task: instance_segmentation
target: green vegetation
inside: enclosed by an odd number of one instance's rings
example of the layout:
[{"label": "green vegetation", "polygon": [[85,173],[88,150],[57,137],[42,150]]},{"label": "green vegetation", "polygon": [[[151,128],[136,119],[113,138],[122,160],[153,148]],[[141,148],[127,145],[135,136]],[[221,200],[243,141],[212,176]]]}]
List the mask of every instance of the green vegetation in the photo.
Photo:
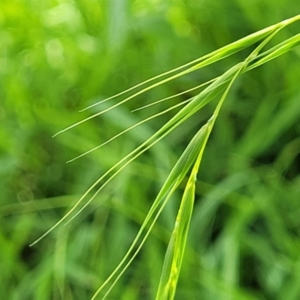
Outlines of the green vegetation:
[{"label": "green vegetation", "polygon": [[[0,61],[0,121],[1,226],[0,231],[1,260],[0,293],[7,299],[89,299],[145,299],[300,299],[299,257],[300,213],[299,65],[299,18],[297,6],[288,7],[284,1],[272,4],[268,1],[253,2],[189,1],[78,1],[2,1],[0,13],[1,32]],[[119,96],[102,102],[115,93]],[[176,67],[191,61],[181,69]],[[127,88],[138,84],[135,90]],[[153,82],[146,79],[155,76]]]}]

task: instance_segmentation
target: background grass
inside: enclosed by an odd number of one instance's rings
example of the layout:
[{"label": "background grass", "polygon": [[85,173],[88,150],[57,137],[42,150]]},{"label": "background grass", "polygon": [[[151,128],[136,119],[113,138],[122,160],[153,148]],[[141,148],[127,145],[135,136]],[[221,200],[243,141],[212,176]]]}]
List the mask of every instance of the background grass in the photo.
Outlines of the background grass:
[{"label": "background grass", "polygon": [[[66,161],[103,142],[122,130],[144,118],[189,98],[193,93],[173,99],[165,103],[131,114],[131,110],[185,90],[218,75],[244,58],[252,49],[246,50],[226,60],[162,86],[106,114],[53,139],[52,134],[103,108],[97,106],[89,111],[77,113],[83,108],[153,76],[185,63],[253,32],[297,14],[300,8],[299,4],[287,5],[286,1],[166,1],[82,1],[2,1],[0,5],[0,205],[0,294],[9,299],[88,299],[116,266],[130,245],[151,204],[172,166],[197,130],[211,114],[215,103],[211,104],[127,168],[106,187],[92,204],[69,225],[61,227],[31,249],[27,246],[62,217],[66,211],[102,173],[154,132],[169,119],[172,113],[145,124],[103,148],[66,166]],[[196,201],[176,299],[300,299],[300,212],[299,107],[300,49],[296,48],[291,52],[242,76],[235,85],[224,105],[205,152],[196,187]],[[154,299],[165,253],[181,195],[182,189],[166,208],[147,243],[132,266],[114,289],[109,299]],[[282,40],[300,31],[299,23],[279,33]]]}]

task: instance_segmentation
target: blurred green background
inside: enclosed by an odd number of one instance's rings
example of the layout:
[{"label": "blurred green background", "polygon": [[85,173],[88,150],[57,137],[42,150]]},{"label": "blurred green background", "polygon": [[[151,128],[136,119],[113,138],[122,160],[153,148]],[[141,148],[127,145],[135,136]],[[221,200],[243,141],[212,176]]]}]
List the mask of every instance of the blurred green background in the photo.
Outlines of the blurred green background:
[{"label": "blurred green background", "polygon": [[[209,105],[185,124],[127,168],[100,192],[92,204],[67,226],[61,226],[34,247],[27,247],[62,217],[97,178],[169,119],[174,113],[167,114],[140,127],[87,156],[66,165],[68,160],[100,144],[127,127],[195,94],[181,96],[160,105],[132,113],[135,108],[183,91],[218,75],[245,58],[250,51],[244,51],[224,61],[164,85],[100,117],[89,121],[53,139],[56,132],[102,109],[118,102],[119,98],[80,113],[81,109],[158,74],[181,65],[253,32],[298,14],[300,4],[284,1],[254,0],[248,1],[162,0],[76,0],[72,1],[0,0],[0,9],[0,254],[0,299],[88,299],[116,266],[128,248],[163,181],[197,129],[210,117],[215,103]],[[242,76],[231,91],[208,144],[197,181],[197,199],[176,299],[296,299],[300,299],[300,137],[300,87],[300,49],[296,48],[288,54]],[[164,212],[147,243],[131,267],[117,285],[108,299],[154,299],[166,248],[181,194],[181,189]],[[284,39],[299,32],[300,25],[285,28],[279,38]]]}]

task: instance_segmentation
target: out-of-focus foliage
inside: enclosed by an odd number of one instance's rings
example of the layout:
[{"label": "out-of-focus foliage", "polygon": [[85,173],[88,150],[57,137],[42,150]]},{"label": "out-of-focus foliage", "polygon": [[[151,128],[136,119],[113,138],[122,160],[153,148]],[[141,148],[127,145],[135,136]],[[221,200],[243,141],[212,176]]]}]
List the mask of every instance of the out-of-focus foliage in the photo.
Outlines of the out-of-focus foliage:
[{"label": "out-of-focus foliage", "polygon": [[[286,1],[195,1],[126,0],[114,1],[79,0],[73,1],[32,1],[2,0],[0,4],[0,155],[0,294],[7,299],[88,299],[113,270],[130,245],[159,188],[176,160],[196,131],[213,112],[210,105],[116,177],[98,196],[88,208],[67,226],[62,226],[31,249],[27,246],[53,225],[99,176],[163,124],[172,114],[145,124],[110,144],[70,164],[64,162],[99,144],[138,121],[195,94],[178,97],[160,105],[132,113],[133,109],[190,88],[218,75],[244,58],[243,52],[225,61],[162,86],[104,115],[52,139],[56,132],[99,110],[97,106],[80,114],[79,110],[153,76],[185,63],[253,32],[299,13],[299,4],[287,5]],[[300,233],[300,159],[300,111],[299,107],[300,49],[296,50],[242,76],[226,101],[208,144],[198,178],[196,203],[182,272],[179,282],[177,299],[300,299],[299,237]],[[153,299],[158,285],[164,255],[179,200],[174,198],[163,214],[140,255],[113,291],[110,299]],[[284,39],[300,31],[298,23],[279,34]],[[106,104],[111,105],[121,100],[117,99]]]}]

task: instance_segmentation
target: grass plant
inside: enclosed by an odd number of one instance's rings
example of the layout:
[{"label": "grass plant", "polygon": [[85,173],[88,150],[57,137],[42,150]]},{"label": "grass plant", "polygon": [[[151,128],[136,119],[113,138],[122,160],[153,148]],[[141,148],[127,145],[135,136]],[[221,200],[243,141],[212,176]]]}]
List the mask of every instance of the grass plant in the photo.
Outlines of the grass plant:
[{"label": "grass plant", "polygon": [[[299,18],[297,5],[287,6],[284,1],[272,2],[263,0],[258,3],[241,1],[224,2],[178,1],[117,1],[61,1],[5,1],[1,4],[0,87],[0,191],[0,244],[1,250],[0,295],[12,300],[107,299],[186,299],[255,300],[259,299],[296,300],[300,298],[299,272],[300,202],[299,152],[299,75]],[[165,73],[179,62],[192,61]],[[143,82],[151,74],[161,74]]]},{"label": "grass plant", "polygon": [[[72,220],[87,207],[99,192],[125,167],[211,101],[221,95],[213,115],[201,128],[191,141],[179,159],[166,180],[148,213],[137,235],[125,256],[118,266],[98,290],[92,298],[94,300],[107,285],[111,285],[101,299],[105,299],[113,287],[135,258],[149,235],[163,208],[172,197],[174,192],[186,177],[190,169],[192,169],[186,184],[166,254],[163,268],[156,297],[157,300],[163,299],[168,300],[174,299],[176,292],[176,288],[183,258],[195,199],[195,187],[198,171],[207,142],[220,111],[221,107],[234,83],[240,75],[264,64],[289,51],[300,43],[300,33],[266,50],[262,51],[268,43],[282,30],[287,26],[299,20],[299,15],[269,27],[244,38],[189,63],[181,67],[150,79],[121,93],[90,106],[83,110],[88,109],[145,85],[150,84],[139,91],[112,106],[70,126],[56,134],[60,134],[109,111],[121,105],[147,91],[176,78],[205,67],[259,42],[259,44],[243,62],[237,64],[218,77],[203,84],[207,86],[202,92],[190,99],[186,105],[151,137],[117,163],[94,183],[65,216],[36,241],[32,245],[38,242],[63,222]],[[137,124],[137,126],[153,118],[158,117],[162,113],[158,113]],[[118,137],[127,131],[133,129],[135,125],[112,138],[108,142]],[[83,154],[87,154],[107,144],[106,142]],[[104,179],[104,181],[93,195],[89,195]],[[88,197],[90,197],[81,208],[80,204]],[[155,80],[160,80],[151,84]]]}]

